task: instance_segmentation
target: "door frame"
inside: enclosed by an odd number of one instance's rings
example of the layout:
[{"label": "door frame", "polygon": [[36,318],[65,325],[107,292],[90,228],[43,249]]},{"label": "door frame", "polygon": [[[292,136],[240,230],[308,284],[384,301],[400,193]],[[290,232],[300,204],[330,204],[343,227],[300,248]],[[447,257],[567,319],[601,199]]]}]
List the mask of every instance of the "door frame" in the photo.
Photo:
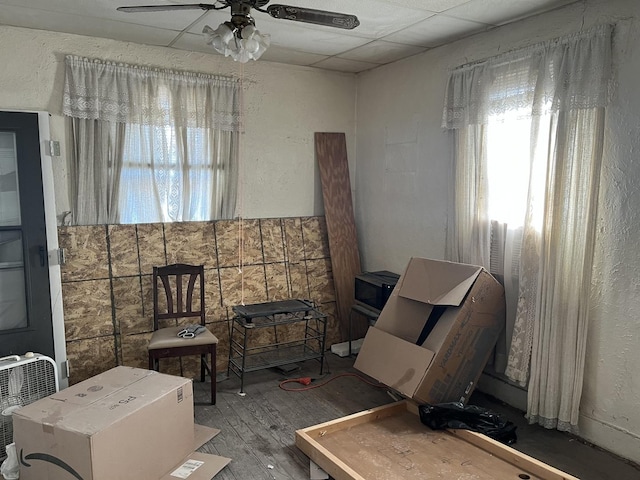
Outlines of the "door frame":
[{"label": "door frame", "polygon": [[[61,270],[59,258],[58,227],[55,200],[55,192],[53,168],[53,157],[46,153],[51,153],[49,148],[44,148],[51,138],[50,127],[50,116],[48,112],[38,111],[33,113],[37,113],[41,151],[41,170],[42,170],[46,233],[50,284],[50,296],[52,316],[52,323],[54,340],[55,362],[58,368],[59,385],[61,389],[68,386],[68,368],[65,335],[62,291]],[[62,157],[56,157],[58,161],[62,161]]]},{"label": "door frame", "polygon": [[[58,377],[60,389],[68,386],[68,368],[65,337],[61,274],[58,252],[59,247],[58,238],[58,229],[56,213],[53,161],[48,143],[51,138],[50,127],[50,114],[44,111],[12,110],[0,109],[1,111],[9,113],[27,113],[37,115],[39,134],[43,193],[49,276],[49,282],[55,362],[58,370]],[[55,157],[58,161],[62,161],[62,157]]]}]

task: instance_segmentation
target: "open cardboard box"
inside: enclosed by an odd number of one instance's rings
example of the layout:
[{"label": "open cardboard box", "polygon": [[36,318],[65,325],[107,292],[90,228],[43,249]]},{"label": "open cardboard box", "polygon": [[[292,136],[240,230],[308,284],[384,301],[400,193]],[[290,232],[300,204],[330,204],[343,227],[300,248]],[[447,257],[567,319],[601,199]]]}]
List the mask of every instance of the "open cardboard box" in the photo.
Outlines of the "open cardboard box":
[{"label": "open cardboard box", "polygon": [[354,367],[417,402],[434,404],[455,401],[466,402],[471,394],[496,342],[504,323],[505,305],[503,287],[483,267],[421,258],[412,258],[382,311],[375,325],[369,328]]},{"label": "open cardboard box", "polygon": [[193,452],[220,431],[194,424],[192,380],[141,369],[119,366],[17,410],[13,415],[14,439],[20,462],[20,479],[25,480],[67,480],[72,478],[80,480],[152,479],[171,480],[182,477],[191,480],[209,480],[223,468],[231,459]]}]

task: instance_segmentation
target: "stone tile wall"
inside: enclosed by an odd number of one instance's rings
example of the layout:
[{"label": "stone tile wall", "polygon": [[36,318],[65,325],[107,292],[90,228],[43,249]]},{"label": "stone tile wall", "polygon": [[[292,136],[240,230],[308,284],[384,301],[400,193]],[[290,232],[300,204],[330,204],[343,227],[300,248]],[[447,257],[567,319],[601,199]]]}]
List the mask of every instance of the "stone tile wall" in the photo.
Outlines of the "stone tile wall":
[{"label": "stone tile wall", "polygon": [[[58,229],[60,245],[65,249],[66,262],[62,269],[62,280],[67,352],[70,363],[70,383],[76,383],[118,365],[148,368],[147,346],[152,330],[153,307],[152,298],[152,266],[176,263],[205,264],[205,299],[208,328],[219,338],[217,359],[218,371],[226,371],[229,347],[230,322],[233,316],[231,306],[294,298],[305,298],[315,301],[323,312],[328,314],[327,347],[341,340],[336,313],[335,296],[324,217],[294,218],[153,224],[92,226],[65,226]],[[197,358],[161,361],[161,371],[195,377],[199,370]],[[270,331],[265,331],[251,339],[254,343],[269,342]],[[290,339],[300,333],[289,328],[285,334]]]}]

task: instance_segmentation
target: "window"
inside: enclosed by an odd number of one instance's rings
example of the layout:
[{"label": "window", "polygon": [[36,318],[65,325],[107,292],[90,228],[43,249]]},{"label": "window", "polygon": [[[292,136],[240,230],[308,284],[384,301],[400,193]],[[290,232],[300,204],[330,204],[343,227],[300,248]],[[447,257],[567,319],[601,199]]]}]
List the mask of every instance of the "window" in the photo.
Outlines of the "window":
[{"label": "window", "polygon": [[540,235],[543,226],[546,170],[546,161],[532,161],[532,153],[540,155],[548,144],[552,120],[551,115],[540,115],[535,121],[540,125],[545,125],[535,139],[531,138],[535,123],[525,109],[517,109],[512,111],[489,116],[486,128],[487,212],[490,228],[489,271],[503,283],[508,293],[507,306],[508,314],[514,318],[519,287],[519,271],[521,250],[527,215],[531,217],[527,223]]},{"label": "window", "polygon": [[[204,129],[198,129],[132,125],[126,129],[122,169],[120,174],[119,199],[120,223],[143,223],[151,221],[204,221],[212,218],[212,206],[219,202],[212,201],[215,195],[222,195],[222,190],[216,186],[223,183],[222,178],[224,171],[212,152],[213,148],[208,144],[208,132]],[[183,135],[185,149],[178,149],[179,137]]]},{"label": "window", "polygon": [[611,59],[611,26],[604,26],[512,52],[454,70],[450,75],[442,126],[455,130],[455,220],[450,245],[450,260],[483,265],[503,279],[506,300],[506,325],[504,339],[496,348],[496,366],[501,353],[506,376],[529,389],[527,414],[530,421],[561,430],[571,430],[577,425],[586,340],[599,182],[603,150],[604,110],[608,100]]},{"label": "window", "polygon": [[64,113],[70,117],[73,136],[72,182],[74,224],[135,223],[186,221],[200,221],[233,217],[235,213],[240,118],[237,81],[226,77],[155,69],[66,57]]},{"label": "window", "polygon": [[488,197],[488,214],[490,220],[515,226],[522,226],[525,213],[529,174],[529,149],[531,126],[530,118],[523,117],[522,112],[516,110],[499,116],[490,116],[487,128],[487,175],[489,188]]}]

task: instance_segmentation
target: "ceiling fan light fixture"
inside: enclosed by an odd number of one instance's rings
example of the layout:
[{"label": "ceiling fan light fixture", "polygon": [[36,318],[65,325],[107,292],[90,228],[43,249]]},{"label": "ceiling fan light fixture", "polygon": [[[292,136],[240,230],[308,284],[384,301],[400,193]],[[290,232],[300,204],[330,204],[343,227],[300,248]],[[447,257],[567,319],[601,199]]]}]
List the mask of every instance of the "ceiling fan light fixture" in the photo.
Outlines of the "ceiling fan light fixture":
[{"label": "ceiling fan light fixture", "polygon": [[254,60],[258,60],[270,45],[271,37],[269,34],[263,34],[256,29],[254,25],[248,25],[242,29],[241,34],[243,47],[252,55]]},{"label": "ceiling fan light fixture", "polygon": [[213,47],[218,52],[226,56],[228,56],[227,50],[229,45],[233,42],[234,36],[234,27],[230,22],[226,22],[218,26],[218,28],[214,30],[210,26],[206,25],[203,30],[203,34],[205,35],[205,42]]},{"label": "ceiling fan light fixture", "polygon": [[271,39],[270,34],[261,34],[255,27],[255,23],[251,15],[252,9],[267,14],[276,19],[282,19],[344,29],[352,29],[360,25],[358,18],[354,15],[302,7],[275,4],[263,9],[271,0],[217,0],[213,3],[130,6],[117,7],[117,11],[132,13],[155,11],[193,10],[197,9],[206,11],[230,8],[231,14],[231,20],[221,24],[215,30],[208,25],[204,27],[205,42],[210,45],[219,53],[231,57],[236,61],[244,63],[251,59],[258,60],[270,45]]},{"label": "ceiling fan light fixture", "polygon": [[270,45],[270,35],[260,33],[253,24],[249,23],[245,25],[236,25],[231,22],[224,22],[214,30],[210,26],[206,25],[203,30],[205,37],[205,42],[213,47],[216,51],[241,63],[245,63],[251,60],[258,60]]}]

